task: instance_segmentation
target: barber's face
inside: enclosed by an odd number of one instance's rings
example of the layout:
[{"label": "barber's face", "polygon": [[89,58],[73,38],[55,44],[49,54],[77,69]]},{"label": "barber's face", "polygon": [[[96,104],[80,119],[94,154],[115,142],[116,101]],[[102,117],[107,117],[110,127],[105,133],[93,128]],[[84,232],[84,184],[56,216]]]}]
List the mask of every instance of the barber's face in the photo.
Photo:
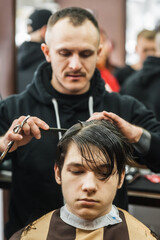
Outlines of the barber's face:
[{"label": "barber's face", "polygon": [[42,49],[46,57],[47,61],[51,63],[53,71],[52,80],[51,82],[55,89],[65,94],[81,94],[86,92],[89,88],[90,84],[90,80],[94,72],[98,55],[100,51],[99,44],[99,35],[97,30],[91,22],[87,20],[80,26],[74,26],[70,23],[68,18],[65,18],[56,23],[53,27],[48,35],[48,40],[47,45],[43,44]]},{"label": "barber's face", "polygon": [[[120,182],[119,184],[119,175],[117,174],[116,167],[113,170],[113,174],[106,180],[102,180],[103,174],[106,170],[106,165],[104,165],[104,161],[100,161],[97,159],[97,165],[101,171],[97,173],[97,170],[94,171],[90,170],[85,162],[82,166],[82,158],[80,154],[76,145],[72,143],[69,147],[64,163],[61,174],[58,169],[55,165],[55,175],[57,183],[62,185],[62,190],[64,198],[66,202],[66,205],[69,211],[81,218],[91,220],[104,215],[110,212],[111,208],[117,189],[120,188],[123,182],[124,174],[123,175]],[[95,160],[98,156],[97,157],[97,150],[96,152]],[[103,158],[105,156],[100,156]]]}]

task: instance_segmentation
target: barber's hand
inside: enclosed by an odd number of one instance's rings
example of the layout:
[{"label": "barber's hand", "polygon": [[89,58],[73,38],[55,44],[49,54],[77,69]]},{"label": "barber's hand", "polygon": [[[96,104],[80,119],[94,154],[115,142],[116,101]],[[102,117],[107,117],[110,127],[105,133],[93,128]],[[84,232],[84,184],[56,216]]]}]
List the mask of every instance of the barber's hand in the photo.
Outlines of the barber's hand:
[{"label": "barber's hand", "polygon": [[143,130],[142,128],[129,123],[122,118],[115,114],[111,112],[108,112],[104,111],[102,112],[95,112],[88,120],[88,121],[93,120],[100,120],[105,119],[110,121],[116,125],[124,136],[132,143],[134,143],[138,142],[142,134]]},{"label": "barber's hand", "polygon": [[45,122],[40,119],[36,117],[30,117],[24,125],[19,133],[14,133],[13,128],[14,130],[15,126],[21,124],[22,122],[25,118],[25,116],[22,116],[15,120],[14,120],[11,126],[4,136],[3,135],[0,139],[0,151],[3,152],[6,148],[8,143],[13,140],[14,141],[15,141],[10,151],[11,152],[17,149],[18,147],[27,144],[34,136],[36,139],[40,139],[41,137],[41,135],[40,128],[48,131],[49,127]]}]

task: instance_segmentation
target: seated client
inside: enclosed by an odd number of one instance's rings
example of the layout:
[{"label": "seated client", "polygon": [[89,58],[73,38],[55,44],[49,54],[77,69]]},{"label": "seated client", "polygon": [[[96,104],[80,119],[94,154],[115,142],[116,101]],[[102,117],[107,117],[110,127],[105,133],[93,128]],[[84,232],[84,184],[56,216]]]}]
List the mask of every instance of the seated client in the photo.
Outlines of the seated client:
[{"label": "seated client", "polygon": [[117,191],[121,186],[123,182],[125,174],[125,164],[132,159],[132,151],[131,146],[114,125],[108,121],[104,120],[95,120],[91,121],[78,123],[68,129],[59,142],[57,150],[57,157],[54,169],[56,182],[61,185],[64,198],[66,204],[61,208],[50,212],[14,234],[11,238],[13,240],[21,239],[25,240],[29,239],[36,240],[62,240],[83,240],[100,240],[105,239],[109,240],[118,239],[128,240],[132,239],[136,240],[143,239],[157,239],[155,235],[144,225],[127,212],[118,208],[112,204]]}]

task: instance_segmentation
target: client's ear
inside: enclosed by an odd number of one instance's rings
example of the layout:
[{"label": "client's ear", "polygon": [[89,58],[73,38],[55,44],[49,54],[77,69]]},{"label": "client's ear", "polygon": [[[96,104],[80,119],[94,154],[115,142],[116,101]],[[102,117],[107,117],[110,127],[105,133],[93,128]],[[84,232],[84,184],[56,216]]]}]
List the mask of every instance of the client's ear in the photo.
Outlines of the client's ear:
[{"label": "client's ear", "polygon": [[55,175],[55,179],[58,184],[61,184],[61,176],[60,171],[57,165],[55,163],[54,169]]},{"label": "client's ear", "polygon": [[125,174],[125,171],[123,171],[121,175],[119,185],[118,183],[118,188],[119,190],[122,186],[124,181]]}]

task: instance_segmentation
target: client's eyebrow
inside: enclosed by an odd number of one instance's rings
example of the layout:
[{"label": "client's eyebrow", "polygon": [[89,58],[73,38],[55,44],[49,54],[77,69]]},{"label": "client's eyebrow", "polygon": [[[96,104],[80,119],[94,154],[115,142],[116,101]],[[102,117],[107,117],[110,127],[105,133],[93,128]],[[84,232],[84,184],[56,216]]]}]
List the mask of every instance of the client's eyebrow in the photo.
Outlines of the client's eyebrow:
[{"label": "client's eyebrow", "polygon": [[83,164],[79,163],[71,162],[72,163],[68,163],[67,166],[68,167],[83,167],[84,168]]},{"label": "client's eyebrow", "polygon": [[[91,168],[93,171],[99,170],[97,171],[103,170],[107,170],[109,166],[110,165],[104,164],[100,165],[98,167],[98,165],[94,167],[93,165],[93,169]],[[85,164],[79,163],[71,162],[67,164],[67,167],[80,167],[87,168],[83,165]]]}]

